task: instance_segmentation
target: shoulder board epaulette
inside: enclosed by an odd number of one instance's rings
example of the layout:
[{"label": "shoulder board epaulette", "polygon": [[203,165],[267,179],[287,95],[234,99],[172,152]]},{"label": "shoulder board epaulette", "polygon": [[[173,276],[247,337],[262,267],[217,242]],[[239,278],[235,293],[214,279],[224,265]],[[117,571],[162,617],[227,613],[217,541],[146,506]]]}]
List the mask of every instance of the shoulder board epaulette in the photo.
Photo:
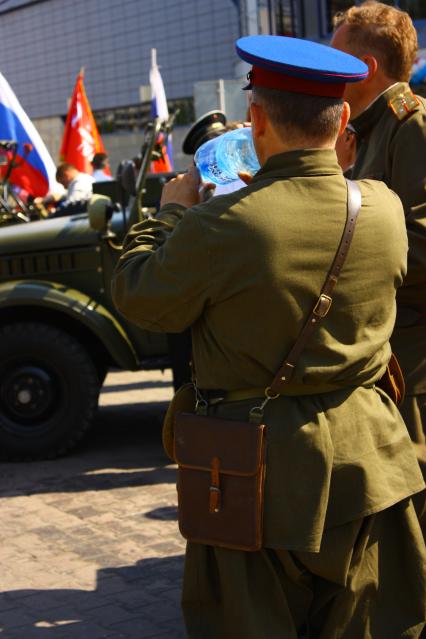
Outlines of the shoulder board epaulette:
[{"label": "shoulder board epaulette", "polygon": [[398,120],[402,120],[406,118],[409,114],[413,112],[420,103],[420,102],[416,95],[410,90],[406,90],[404,93],[400,93],[390,100],[389,99],[388,105],[398,119]]}]

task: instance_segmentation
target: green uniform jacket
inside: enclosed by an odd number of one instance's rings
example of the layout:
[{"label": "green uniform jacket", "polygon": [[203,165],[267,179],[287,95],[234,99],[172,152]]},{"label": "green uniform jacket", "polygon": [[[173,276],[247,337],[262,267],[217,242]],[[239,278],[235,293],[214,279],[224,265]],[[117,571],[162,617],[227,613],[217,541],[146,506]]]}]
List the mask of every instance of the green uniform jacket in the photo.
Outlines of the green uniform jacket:
[{"label": "green uniform jacket", "polygon": [[[397,83],[380,96],[365,112],[352,121],[357,133],[357,158],[352,173],[352,179],[372,178],[383,181],[399,195],[404,207],[409,246],[407,276],[398,292],[398,318],[395,332],[392,338],[392,346],[400,361],[407,384],[407,394],[426,393],[426,101],[418,96],[419,103],[405,107],[401,95],[410,90],[407,83]],[[396,109],[402,109],[400,119],[392,108],[392,103]],[[423,317],[419,326],[415,325],[422,313]]]},{"label": "green uniform jacket", "polygon": [[[189,209],[170,204],[162,208],[156,219],[139,223],[129,232],[113,283],[113,296],[118,309],[129,319],[150,330],[177,332],[192,326],[194,362],[199,388],[234,390],[268,386],[316,300],[337,249],[346,218],[347,188],[333,150],[313,150],[288,152],[269,159],[248,187]],[[337,525],[380,510],[422,489],[423,483],[407,432],[398,411],[384,393],[375,390],[373,384],[383,372],[390,353],[389,341],[395,318],[395,293],[405,274],[407,246],[403,212],[399,199],[380,182],[361,181],[363,204],[349,254],[336,288],[332,309],[307,345],[286,395],[268,403],[265,415],[268,431],[268,444],[264,542],[266,546],[318,551],[324,527]],[[219,404],[218,414],[244,419],[256,400]],[[334,386],[333,392],[323,392],[325,384]]]}]

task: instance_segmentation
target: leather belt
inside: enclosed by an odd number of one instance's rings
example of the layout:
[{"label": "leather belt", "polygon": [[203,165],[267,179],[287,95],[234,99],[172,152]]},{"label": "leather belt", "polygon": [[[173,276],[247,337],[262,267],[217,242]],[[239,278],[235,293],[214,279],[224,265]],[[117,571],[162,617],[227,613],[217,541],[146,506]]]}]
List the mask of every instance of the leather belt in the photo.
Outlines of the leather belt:
[{"label": "leather belt", "polygon": [[[198,389],[203,397],[210,405],[221,402],[231,402],[242,401],[250,399],[265,398],[265,388],[259,387],[257,388],[241,389],[228,391],[221,389]],[[313,386],[309,386],[304,384],[290,383],[278,394],[281,396],[292,396],[313,395],[331,392],[338,390],[343,390],[344,387],[331,384],[325,384]]]}]

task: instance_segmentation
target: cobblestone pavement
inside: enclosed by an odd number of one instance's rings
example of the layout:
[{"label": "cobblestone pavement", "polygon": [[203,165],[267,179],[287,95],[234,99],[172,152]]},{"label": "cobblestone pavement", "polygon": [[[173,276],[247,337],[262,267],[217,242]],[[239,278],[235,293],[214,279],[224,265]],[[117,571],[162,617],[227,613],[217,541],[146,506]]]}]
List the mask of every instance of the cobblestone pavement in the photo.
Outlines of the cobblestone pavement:
[{"label": "cobblestone pavement", "polygon": [[113,373],[108,376],[101,397],[101,405],[95,427],[78,449],[66,458],[50,461],[0,465],[0,528],[0,639],[96,639],[101,638],[176,639],[185,637],[179,603],[183,560],[184,543],[178,532],[176,518],[175,466],[170,465],[161,448],[161,420],[172,392],[169,373],[152,372],[148,373]]}]

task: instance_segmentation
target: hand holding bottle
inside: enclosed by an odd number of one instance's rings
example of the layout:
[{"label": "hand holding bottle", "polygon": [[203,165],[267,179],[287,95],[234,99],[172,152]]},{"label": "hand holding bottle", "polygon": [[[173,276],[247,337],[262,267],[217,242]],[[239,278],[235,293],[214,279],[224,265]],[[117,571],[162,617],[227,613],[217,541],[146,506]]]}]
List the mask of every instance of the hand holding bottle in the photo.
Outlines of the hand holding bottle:
[{"label": "hand holding bottle", "polygon": [[190,208],[198,204],[204,200],[204,194],[205,190],[215,185],[209,184],[204,184],[200,186],[200,176],[196,167],[193,164],[186,173],[179,174],[174,178],[169,181],[163,186],[160,204],[160,207],[170,203],[177,204]]},{"label": "hand holding bottle", "polygon": [[198,172],[193,165],[186,173],[179,174],[174,178],[169,181],[163,186],[160,203],[160,206],[170,203],[179,204],[188,208],[192,207],[199,202],[199,192],[200,178]]}]

